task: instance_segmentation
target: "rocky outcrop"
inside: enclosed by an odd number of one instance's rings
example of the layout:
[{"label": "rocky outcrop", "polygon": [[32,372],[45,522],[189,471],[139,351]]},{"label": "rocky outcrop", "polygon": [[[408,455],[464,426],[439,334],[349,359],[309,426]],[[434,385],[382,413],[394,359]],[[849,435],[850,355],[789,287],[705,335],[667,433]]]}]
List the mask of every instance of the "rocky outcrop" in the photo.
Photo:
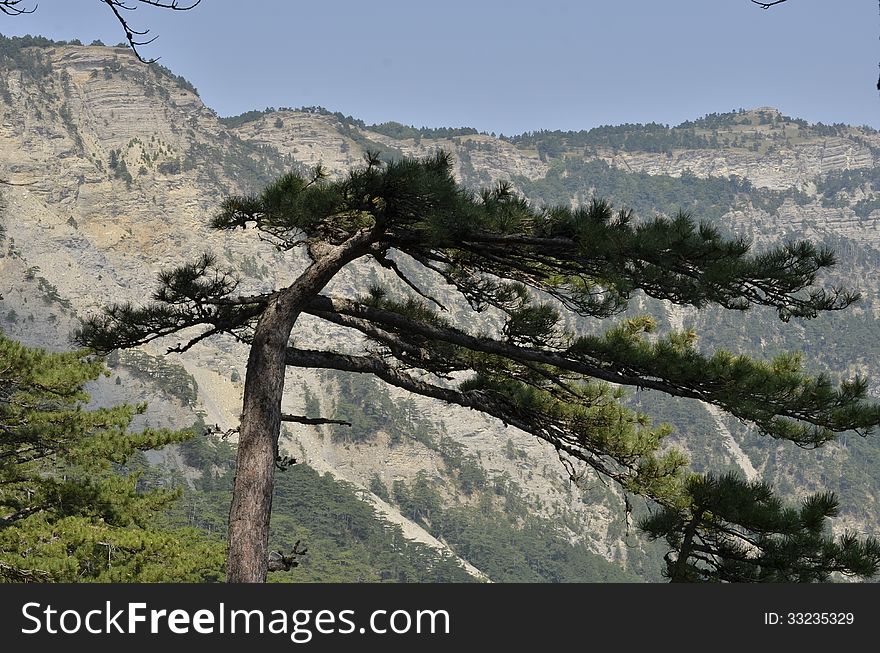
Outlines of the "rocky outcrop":
[{"label": "rocky outcrop", "polygon": [[698,177],[727,176],[734,175],[748,179],[753,185],[774,190],[786,190],[790,188],[806,188],[811,181],[820,175],[835,171],[875,167],[875,159],[873,153],[865,144],[837,137],[830,137],[819,142],[808,142],[768,154],[763,154],[742,150],[685,150],[675,151],[669,156],[638,152],[603,152],[600,157],[611,165],[624,170],[655,175],[664,174],[676,177],[688,172]]},{"label": "rocky outcrop", "polygon": [[616,167],[629,171],[678,176],[687,173],[702,177],[735,175],[749,180],[754,186],[774,190],[786,190],[792,188],[809,191],[811,181],[830,172],[873,168],[877,163],[877,153],[880,149],[880,134],[872,130],[848,127],[835,128],[827,133],[811,131],[803,122],[783,116],[774,108],[762,107],[734,115],[733,119],[711,128],[701,125],[694,131],[700,136],[728,145],[707,149],[676,149],[660,154],[646,152],[600,151],[599,157]]}]

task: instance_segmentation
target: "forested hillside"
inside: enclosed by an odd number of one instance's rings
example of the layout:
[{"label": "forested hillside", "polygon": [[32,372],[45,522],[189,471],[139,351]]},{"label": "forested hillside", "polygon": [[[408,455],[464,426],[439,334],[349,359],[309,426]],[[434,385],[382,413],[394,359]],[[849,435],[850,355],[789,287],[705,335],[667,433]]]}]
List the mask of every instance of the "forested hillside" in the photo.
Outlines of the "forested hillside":
[{"label": "forested hillside", "polygon": [[[871,396],[880,399],[880,178],[880,134],[866,127],[812,124],[765,107],[714,114],[673,126],[659,124],[604,126],[577,132],[536,131],[516,136],[496,136],[465,127],[418,127],[389,122],[371,125],[351,116],[317,107],[256,110],[225,119],[203,104],[192,84],[160,66],[142,66],[124,49],[0,37],[0,180],[0,259],[0,328],[6,337],[54,351],[71,350],[70,336],[85,318],[111,302],[147,300],[161,271],[208,250],[240,276],[242,290],[263,291],[294,278],[304,262],[247,232],[232,235],[207,229],[225,195],[254,192],[287,169],[304,170],[321,162],[336,177],[371,150],[388,159],[450,151],[458,179],[473,190],[505,180],[537,205],[579,207],[600,196],[644,219],[684,210],[729,234],[750,238],[757,250],[804,237],[835,249],[839,262],[821,282],[861,290],[862,300],[845,312],[781,323],[770,308],[739,312],[677,308],[640,296],[627,315],[652,314],[660,330],[693,329],[701,352],[723,349],[767,359],[782,352],[801,352],[806,369],[840,378],[865,375]],[[641,536],[634,524],[649,508],[595,478],[572,484],[551,447],[479,414],[418,398],[359,375],[301,370],[288,373],[286,411],[351,421],[352,426],[290,426],[283,449],[300,462],[278,474],[271,547],[288,552],[298,540],[309,549],[298,566],[273,580],[557,582],[659,580],[664,547]],[[235,440],[205,434],[207,424],[222,432],[237,426],[248,349],[231,338],[206,340],[183,354],[165,354],[175,339],[112,355],[107,362],[111,375],[88,384],[92,407],[148,402],[132,426],[186,429],[194,436],[185,443],[134,455],[125,465],[141,474],[141,489],[178,488],[182,496],[162,516],[162,528],[196,527],[209,543],[218,544],[225,532]],[[750,478],[764,478],[792,502],[820,489],[836,492],[842,504],[834,529],[880,534],[880,443],[849,434],[815,451],[760,437],[753,430],[694,400],[670,400],[654,392],[632,390],[625,402],[674,427],[673,442],[687,452],[694,470],[737,471]],[[347,272],[331,287],[355,296],[373,285],[398,283],[385,268],[364,265]],[[326,331],[304,318],[294,334],[295,342],[357,341],[345,329]],[[412,276],[461,315],[449,290],[436,276],[413,270]],[[566,326],[595,334],[608,325],[582,318]]]}]

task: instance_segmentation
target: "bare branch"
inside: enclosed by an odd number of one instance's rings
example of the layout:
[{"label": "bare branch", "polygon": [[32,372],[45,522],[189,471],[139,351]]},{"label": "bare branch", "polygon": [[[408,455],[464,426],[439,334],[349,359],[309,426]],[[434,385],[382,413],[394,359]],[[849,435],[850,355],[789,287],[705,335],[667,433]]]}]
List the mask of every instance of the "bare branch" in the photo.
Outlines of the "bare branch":
[{"label": "bare branch", "polygon": [[751,0],[752,3],[757,5],[763,9],[768,9],[773,6],[780,4],[788,0],[777,0],[769,2],[763,2],[756,0]]},{"label": "bare branch", "polygon": [[[150,44],[156,40],[157,36],[142,41],[135,38],[145,36],[149,33],[149,29],[137,30],[132,27],[120,11],[120,9],[131,11],[136,9],[136,6],[130,5],[123,0],[100,0],[111,9],[125,32],[126,38],[133,52],[140,62],[149,64],[156,62],[159,58],[146,59],[138,52],[138,47]],[[133,0],[140,3],[156,7],[180,11],[190,10],[197,6],[202,0],[195,0],[190,4],[181,6],[176,0],[169,2],[163,2],[159,0]]]},{"label": "bare branch", "polygon": [[[178,0],[99,0],[109,7],[124,30],[126,38],[136,57],[143,63],[152,64],[159,59],[145,59],[138,50],[139,47],[147,45],[155,41],[157,37],[138,40],[139,37],[146,37],[150,29],[139,30],[132,27],[124,16],[122,12],[135,10],[139,4],[176,11],[188,11],[199,5],[202,0],[193,0],[183,3]],[[30,9],[19,6],[23,0],[0,0],[0,12],[13,16],[34,13],[38,7],[37,3]]]},{"label": "bare branch", "polygon": [[240,429],[239,427],[230,428],[225,431],[223,431],[219,425],[217,424],[211,426],[206,426],[203,433],[204,436],[213,435],[218,436],[224,440],[228,439],[232,435],[239,433]]},{"label": "bare branch", "polygon": [[32,13],[38,8],[36,4],[31,10],[17,6],[21,4],[21,0],[2,0],[0,3],[0,12],[1,12],[7,15],[13,15],[13,16]]},{"label": "bare branch", "polygon": [[174,353],[184,353],[201,341],[211,336],[221,333],[228,333],[227,329],[216,328],[212,328],[194,337],[184,344],[179,342],[173,347],[169,347],[166,352],[167,354]]},{"label": "bare branch", "polygon": [[397,277],[401,279],[406,285],[412,289],[419,295],[437,305],[442,311],[449,311],[443,304],[433,297],[429,295],[422,290],[403,273],[395,261],[383,255],[373,256],[381,266],[393,271]]},{"label": "bare branch", "polygon": [[353,426],[350,422],[344,420],[340,420],[324,418],[312,418],[301,416],[281,413],[281,421],[309,425],[319,425],[330,424],[348,426]]},{"label": "bare branch", "polygon": [[269,553],[268,560],[268,572],[288,571],[299,565],[298,559],[306,554],[308,550],[305,546],[301,546],[301,541],[297,540],[289,554],[285,554],[280,551],[273,551]]},{"label": "bare branch", "polygon": [[325,320],[346,328],[354,329],[371,339],[385,346],[399,362],[426,370],[445,378],[449,372],[468,368],[461,365],[449,365],[449,361],[431,357],[430,351],[406,341],[395,334],[380,328],[367,319],[363,319],[330,311],[322,311],[307,309],[308,313]]}]

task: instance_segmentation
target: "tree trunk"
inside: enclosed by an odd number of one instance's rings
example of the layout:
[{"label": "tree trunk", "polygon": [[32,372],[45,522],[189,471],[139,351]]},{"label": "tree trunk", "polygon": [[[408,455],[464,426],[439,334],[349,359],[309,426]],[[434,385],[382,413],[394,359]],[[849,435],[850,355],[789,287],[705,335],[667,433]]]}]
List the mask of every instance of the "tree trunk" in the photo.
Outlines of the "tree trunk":
[{"label": "tree trunk", "polygon": [[368,253],[375,234],[369,231],[361,231],[316,260],[294,283],[276,296],[261,316],[256,327],[247,365],[234,486],[229,518],[227,568],[227,582],[265,582],[268,569],[268,535],[273,493],[275,464],[281,420],[281,409],[285,372],[285,352],[292,329],[304,306],[349,262]]},{"label": "tree trunk", "polygon": [[693,541],[704,512],[703,507],[697,506],[693,508],[693,517],[685,529],[682,544],[676,562],[671,571],[670,578],[670,582],[674,583],[679,582],[691,582],[687,572],[688,568],[688,560],[693,550]]}]

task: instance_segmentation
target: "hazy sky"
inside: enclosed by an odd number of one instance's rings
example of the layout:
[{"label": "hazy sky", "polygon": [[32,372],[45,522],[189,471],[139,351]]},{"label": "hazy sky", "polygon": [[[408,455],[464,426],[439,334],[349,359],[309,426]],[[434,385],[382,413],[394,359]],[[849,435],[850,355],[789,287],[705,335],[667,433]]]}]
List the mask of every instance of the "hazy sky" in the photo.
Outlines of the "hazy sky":
[{"label": "hazy sky", "polygon": [[[880,98],[876,89],[880,48],[880,14],[876,0],[792,0],[766,11],[745,0],[460,1],[343,0],[302,2],[297,0],[205,0],[191,12],[174,12],[143,6],[128,14],[134,27],[149,27],[160,39],[142,51],[193,82],[208,105],[224,116],[272,106],[322,106],[372,122],[392,120],[418,126],[466,126],[508,134],[537,129],[583,129],[602,124],[654,121],[673,124],[709,113],[772,105],[787,114],[813,121],[867,124],[880,129]],[[0,18],[0,32],[6,35],[39,34],[56,39],[119,43],[124,35],[107,7],[96,0],[41,0],[34,15]]]}]

